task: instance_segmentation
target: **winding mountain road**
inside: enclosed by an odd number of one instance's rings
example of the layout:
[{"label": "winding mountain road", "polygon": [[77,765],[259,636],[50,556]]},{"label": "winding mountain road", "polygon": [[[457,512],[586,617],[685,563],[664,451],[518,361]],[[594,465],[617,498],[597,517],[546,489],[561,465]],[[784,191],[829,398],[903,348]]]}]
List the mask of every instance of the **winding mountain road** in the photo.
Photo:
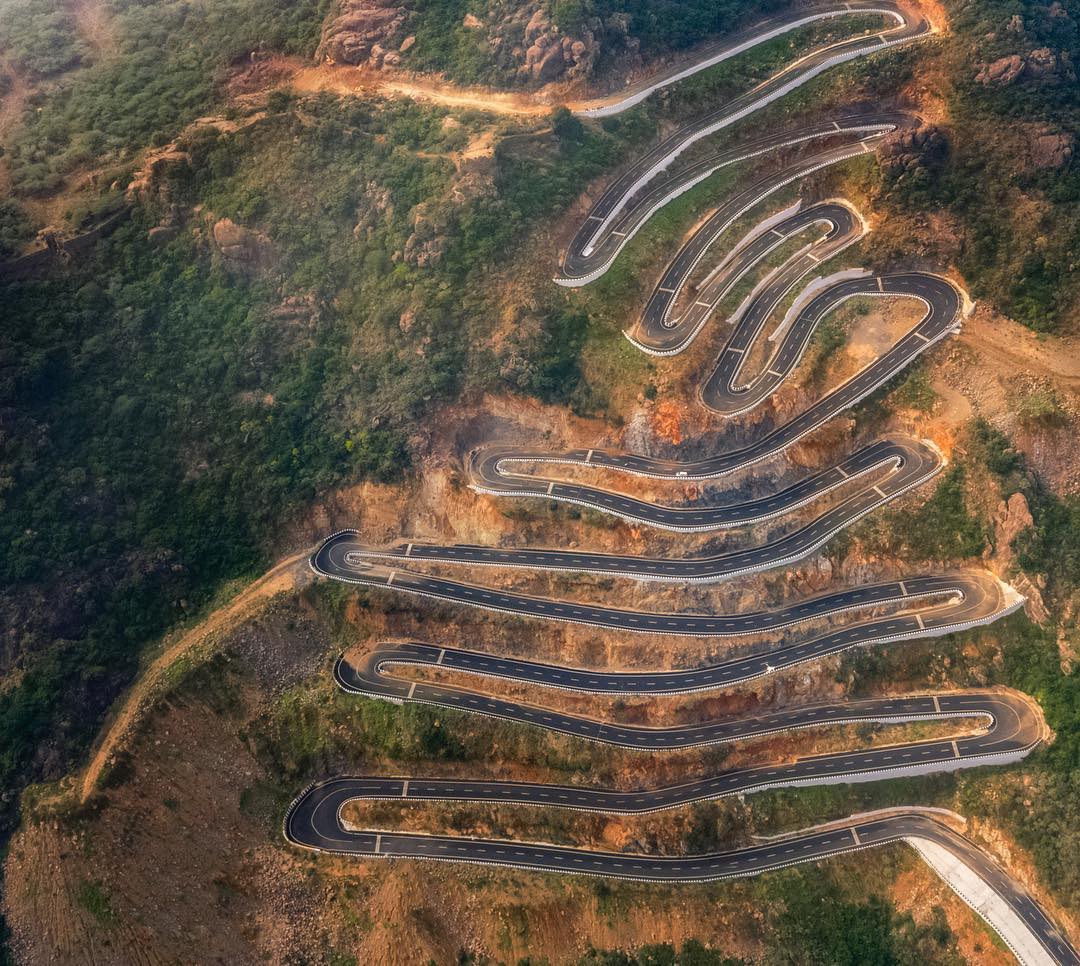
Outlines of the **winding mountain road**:
[{"label": "winding mountain road", "polygon": [[[430,573],[431,566],[494,567],[595,574],[635,581],[709,582],[788,565],[814,552],[851,522],[931,479],[947,462],[934,444],[897,433],[863,446],[831,466],[759,496],[673,506],[539,473],[543,467],[570,466],[678,482],[709,480],[747,470],[776,456],[876,390],[960,325],[968,300],[953,282],[931,273],[834,272],[807,285],[771,333],[762,373],[747,376],[748,359],[789,297],[810,273],[862,237],[865,227],[857,211],[841,198],[791,207],[761,220],[719,258],[711,250],[745,214],[791,183],[873,149],[887,134],[919,122],[905,113],[865,113],[826,120],[673,163],[696,144],[772,102],[832,66],[928,35],[930,25],[895,2],[828,4],[777,17],[700,52],[699,58],[601,102],[577,108],[597,118],[627,109],[659,89],[758,44],[818,20],[875,14],[885,18],[882,32],[833,43],[811,52],[749,92],[672,132],[615,178],[595,202],[565,254],[557,284],[576,288],[600,277],[655,211],[721,169],[802,145],[815,149],[738,188],[693,232],[668,264],[629,339],[644,352],[674,356],[690,344],[737,285],[804,236],[811,238],[762,277],[738,310],[699,400],[721,416],[734,417],[764,402],[795,369],[821,321],[851,297],[915,298],[924,308],[922,318],[874,361],[795,416],[740,447],[686,461],[597,449],[551,453],[504,446],[474,452],[468,466],[474,490],[497,497],[528,497],[585,506],[639,524],[680,533],[700,533],[762,524],[822,503],[817,515],[751,546],[675,558],[548,548],[499,548],[409,542],[386,548],[366,547],[354,530],[332,534],[311,557],[311,567],[319,576],[526,617],[584,624],[612,630],[716,639],[758,637],[733,656],[692,668],[627,672],[578,668],[414,641],[381,643],[359,659],[339,658],[333,675],[343,691],[397,703],[416,702],[483,715],[643,752],[668,751],[844,723],[963,719],[983,726],[960,734],[731,769],[677,785],[623,789],[439,778],[341,777],[311,784],[291,805],[282,824],[285,838],[302,848],[374,858],[409,857],[658,882],[698,882],[748,875],[900,841],[908,842],[1002,937],[1022,962],[1080,964],[1080,957],[1031,895],[950,824],[916,806],[841,821],[744,848],[707,855],[643,855],[490,839],[350,828],[342,813],[348,803],[362,800],[487,802],[636,815],[768,788],[863,781],[1019,761],[1049,735],[1036,703],[1014,691],[988,690],[888,696],[762,711],[755,715],[658,727],[615,723],[502,697],[497,682],[510,681],[585,694],[660,697],[726,688],[855,647],[938,635],[992,622],[1024,603],[1014,590],[985,571],[922,575],[837,590],[774,609],[738,614],[641,611],[504,591]],[[402,667],[463,674],[496,682],[484,689],[397,674]]]}]

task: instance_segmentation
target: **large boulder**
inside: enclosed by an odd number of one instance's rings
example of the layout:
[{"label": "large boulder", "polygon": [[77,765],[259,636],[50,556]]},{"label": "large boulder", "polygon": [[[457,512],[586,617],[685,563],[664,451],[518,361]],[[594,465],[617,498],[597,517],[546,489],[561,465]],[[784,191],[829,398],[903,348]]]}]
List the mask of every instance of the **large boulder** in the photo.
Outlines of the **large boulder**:
[{"label": "large boulder", "polygon": [[1063,167],[1073,158],[1075,142],[1072,135],[1064,132],[1055,132],[1044,129],[1034,134],[1030,142],[1030,154],[1032,167],[1036,169],[1049,169]]},{"label": "large boulder", "polygon": [[267,235],[237,224],[228,218],[221,218],[213,224],[212,235],[214,243],[227,267],[234,270],[252,273],[270,267],[276,259],[273,243]]},{"label": "large boulder", "polygon": [[975,81],[986,86],[993,84],[1005,86],[1013,82],[1023,73],[1025,64],[1024,59],[1018,54],[1013,54],[998,59],[989,64],[983,66],[976,76]]},{"label": "large boulder", "polygon": [[388,50],[407,50],[416,40],[402,36],[413,11],[390,0],[343,0],[338,9],[338,13],[326,22],[318,52],[319,59],[341,64],[383,66]]}]

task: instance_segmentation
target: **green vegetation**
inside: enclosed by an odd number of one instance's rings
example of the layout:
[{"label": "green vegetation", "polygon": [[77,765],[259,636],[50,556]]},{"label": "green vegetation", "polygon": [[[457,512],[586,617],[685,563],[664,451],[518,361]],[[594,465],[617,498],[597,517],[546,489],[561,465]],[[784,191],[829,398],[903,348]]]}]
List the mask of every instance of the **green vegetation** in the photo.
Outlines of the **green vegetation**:
[{"label": "green vegetation", "polygon": [[0,262],[17,254],[31,239],[34,233],[25,215],[19,207],[8,199],[0,200]]},{"label": "green vegetation", "polygon": [[923,413],[932,413],[938,397],[931,384],[927,365],[921,359],[908,368],[899,385],[891,392],[890,401],[903,408],[913,409]]},{"label": "green vegetation", "polygon": [[[141,646],[196,611],[223,581],[252,576],[265,567],[275,528],[293,510],[341,481],[399,479],[409,464],[407,436],[429,425],[432,408],[471,389],[504,385],[483,339],[491,320],[489,274],[537,219],[562,205],[647,130],[634,120],[558,140],[550,136],[507,138],[492,161],[490,185],[461,200],[450,200],[457,176],[451,157],[480,121],[404,102],[376,102],[321,95],[227,135],[199,127],[181,143],[190,160],[159,173],[127,223],[64,273],[8,284],[2,292],[8,336],[21,350],[0,369],[0,405],[8,415],[0,460],[0,534],[8,550],[0,564],[5,604],[18,631],[19,683],[0,692],[0,782],[8,789],[42,773],[35,749],[50,744],[49,769],[55,775],[74,764],[113,697],[132,678]],[[540,348],[539,382],[521,388],[557,397],[570,391],[576,360],[555,340]],[[212,240],[215,223],[225,216],[247,231],[240,256],[225,257]],[[163,222],[174,227],[165,243],[147,244],[147,229]],[[573,337],[579,321],[572,314],[552,321],[556,332]],[[413,251],[429,242],[439,246],[432,262],[422,266]],[[2,825],[10,823],[18,799],[7,798]],[[51,608],[32,603],[47,593]]]},{"label": "green vegetation", "polygon": [[724,956],[693,939],[687,941],[677,950],[669,944],[646,945],[631,953],[617,950],[590,950],[579,962],[579,966],[741,966],[745,961]]},{"label": "green vegetation", "polygon": [[967,471],[962,463],[955,463],[945,473],[931,496],[914,509],[883,511],[875,515],[859,529],[873,552],[905,556],[914,560],[957,560],[977,556],[984,548],[987,535],[986,523],[970,510],[966,490]]},{"label": "green vegetation", "polygon": [[[80,167],[110,161],[124,164],[134,150],[148,144],[164,144],[189,122],[206,113],[216,97],[215,80],[222,68],[255,49],[307,55],[314,50],[329,0],[221,0],[210,5],[187,0],[113,0],[108,6],[116,49],[83,68],[69,71],[83,62],[75,31],[65,22],[55,28],[63,43],[37,31],[34,19],[11,18],[13,37],[0,36],[0,47],[13,42],[17,58],[21,50],[40,73],[67,71],[54,85],[44,87],[30,97],[21,128],[7,145],[7,160],[16,194],[28,195],[47,194],[59,187],[68,173]],[[46,0],[20,0],[30,6],[57,7]],[[56,12],[49,17],[62,19],[70,15]]]},{"label": "green vegetation", "polygon": [[[638,40],[642,54],[649,56],[692,46],[711,34],[731,32],[741,25],[763,18],[783,6],[781,0],[765,0],[750,8],[741,0],[721,0],[715,3],[708,0],[556,0],[552,7],[553,19],[564,31],[573,32],[593,23],[597,17],[605,24],[610,24],[616,15],[628,16],[627,34]],[[617,45],[604,55],[612,59],[619,56],[622,48]],[[617,40],[613,30],[604,37],[610,41]]]},{"label": "green vegetation", "polygon": [[930,924],[917,926],[910,914],[899,915],[889,902],[872,894],[866,902],[848,902],[840,889],[824,880],[820,871],[806,870],[781,878],[777,889],[783,902],[783,911],[776,917],[773,955],[769,961],[797,966],[913,966],[932,963],[959,966],[963,962],[941,909],[936,909]]},{"label": "green vegetation", "polygon": [[[601,72],[624,61],[629,51],[628,40],[648,58],[691,46],[711,34],[729,32],[785,6],[782,0],[767,0],[750,8],[743,0],[712,2],[705,0],[632,0],[628,3],[617,0],[554,0],[550,7],[552,21],[562,33],[578,38],[589,30],[598,42],[600,55],[594,70]],[[442,72],[457,83],[506,85],[514,83],[520,60],[512,54],[512,47],[521,40],[507,29],[502,43],[493,43],[490,30],[465,26],[465,17],[470,14],[499,31],[505,10],[490,0],[417,0],[411,5],[416,12],[408,30],[417,37],[408,62],[411,69]]]},{"label": "green vegetation", "polygon": [[77,902],[93,915],[102,925],[113,925],[116,921],[116,914],[113,908],[108,894],[100,882],[87,880],[81,884],[76,894]]},{"label": "green vegetation", "polygon": [[464,18],[470,13],[487,16],[483,6],[474,0],[416,0],[414,7],[416,13],[414,33],[416,43],[409,56],[409,67],[416,70],[429,71],[442,71],[460,84],[499,83],[512,66],[507,53],[490,45],[485,31],[464,26]]},{"label": "green vegetation", "polygon": [[88,45],[81,39],[74,13],[66,5],[59,5],[53,0],[9,0],[0,19],[0,48],[17,70],[37,78],[58,74],[81,65],[89,56]]},{"label": "green vegetation", "polygon": [[[941,909],[935,906],[927,923],[917,925],[910,914],[899,914],[889,901],[877,895],[852,900],[838,881],[823,869],[802,869],[768,876],[759,885],[766,928],[765,953],[760,962],[773,966],[958,966],[964,962],[956,946],[956,940]],[[729,958],[695,940],[688,940],[677,950],[669,944],[643,946],[633,952],[591,950],[580,962],[580,966],[737,966],[745,961]]]},{"label": "green vegetation", "polygon": [[[1040,331],[1052,331],[1075,322],[1080,273],[1072,254],[1080,224],[1080,172],[1067,153],[1039,160],[1033,152],[1038,137],[1062,135],[1066,145],[1080,133],[1080,104],[1075,97],[1074,65],[1080,58],[1080,35],[1075,28],[1076,6],[1066,3],[1060,12],[1033,0],[990,0],[976,4],[955,0],[946,4],[950,25],[950,42],[942,48],[940,65],[948,79],[946,94],[950,119],[946,145],[936,141],[922,157],[894,167],[885,184],[890,201],[920,216],[929,205],[945,209],[961,230],[959,266],[977,298],[988,299],[1007,314]],[[1022,58],[1023,70],[1012,81],[994,81],[979,73],[986,64],[1014,55]]]}]

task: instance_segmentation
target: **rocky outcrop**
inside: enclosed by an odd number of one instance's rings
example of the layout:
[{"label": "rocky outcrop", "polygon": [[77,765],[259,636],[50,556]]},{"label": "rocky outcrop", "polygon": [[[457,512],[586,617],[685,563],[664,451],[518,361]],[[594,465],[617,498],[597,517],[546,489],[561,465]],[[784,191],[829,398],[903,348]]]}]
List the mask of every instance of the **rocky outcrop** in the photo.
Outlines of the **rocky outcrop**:
[{"label": "rocky outcrop", "polygon": [[1040,592],[1045,588],[1045,579],[1040,575],[1033,579],[1022,571],[1014,574],[1016,556],[1013,545],[1019,535],[1035,524],[1025,496],[1020,492],[1015,492],[1006,500],[1001,500],[992,518],[993,532],[993,547],[987,549],[984,558],[1000,576],[1007,577],[1013,585],[1025,598],[1025,611],[1031,620],[1041,624],[1049,620],[1049,614]]},{"label": "rocky outcrop", "polygon": [[981,67],[975,77],[975,81],[985,86],[995,85],[1006,86],[1020,79],[1032,78],[1057,81],[1064,80],[1075,81],[1076,77],[1075,72],[1066,54],[1057,54],[1047,46],[1029,51],[1025,54],[1013,54],[1002,57]]},{"label": "rocky outcrop", "polygon": [[1041,77],[1056,73],[1059,65],[1057,57],[1049,47],[1043,47],[1031,51],[1025,58],[1025,69],[1031,76]]},{"label": "rocky outcrop", "polygon": [[976,82],[987,86],[993,84],[1004,86],[1013,82],[1022,74],[1025,65],[1023,58],[1017,54],[1013,54],[998,59],[982,67],[975,78]]},{"label": "rocky outcrop", "polygon": [[404,260],[421,268],[438,265],[449,245],[449,239],[442,232],[443,227],[436,218],[424,212],[418,212],[415,217],[413,231],[406,240],[404,251]]},{"label": "rocky outcrop", "polygon": [[381,67],[391,67],[400,63],[402,54],[415,44],[415,37],[405,35],[413,12],[409,8],[396,4],[391,0],[342,0],[335,15],[326,22],[317,54],[318,58],[332,63]]},{"label": "rocky outcrop", "polygon": [[544,83],[565,77],[589,74],[600,48],[595,32],[587,27],[581,31],[580,36],[562,35],[557,27],[553,24],[545,7],[539,7],[532,16],[525,27],[522,45],[524,52],[524,63],[519,70],[520,74],[532,80]]},{"label": "rocky outcrop", "polygon": [[1071,134],[1042,129],[1033,135],[1030,141],[1030,152],[1031,166],[1036,169],[1050,169],[1062,167],[1073,158],[1075,142]]},{"label": "rocky outcrop", "polygon": [[213,242],[227,267],[233,270],[251,273],[270,267],[277,258],[271,238],[263,233],[239,225],[228,218],[222,218],[214,223],[212,231]]},{"label": "rocky outcrop", "polygon": [[1004,562],[1012,562],[1014,555],[1011,546],[1018,535],[1035,524],[1025,497],[1020,491],[1011,495],[1007,501],[1001,500],[993,519],[994,529],[994,541],[998,559]]},{"label": "rocky outcrop", "polygon": [[894,177],[918,167],[929,168],[937,167],[948,153],[948,143],[943,133],[934,125],[924,125],[917,128],[900,129],[887,137],[879,150],[882,167]]}]

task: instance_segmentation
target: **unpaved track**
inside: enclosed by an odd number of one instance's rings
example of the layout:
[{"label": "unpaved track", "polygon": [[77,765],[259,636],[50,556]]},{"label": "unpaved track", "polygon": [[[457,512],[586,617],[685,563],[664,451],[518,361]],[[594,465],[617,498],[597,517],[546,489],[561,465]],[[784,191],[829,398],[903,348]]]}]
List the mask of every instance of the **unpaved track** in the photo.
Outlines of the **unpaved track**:
[{"label": "unpaved track", "polygon": [[279,594],[297,590],[311,582],[312,575],[307,565],[308,549],[279,562],[269,571],[246,588],[230,602],[212,613],[159,655],[139,677],[125,697],[115,717],[108,726],[83,775],[80,791],[80,799],[85,802],[93,792],[105,765],[124,740],[171,666],[212,635],[227,633],[249,618],[269,600]]}]

